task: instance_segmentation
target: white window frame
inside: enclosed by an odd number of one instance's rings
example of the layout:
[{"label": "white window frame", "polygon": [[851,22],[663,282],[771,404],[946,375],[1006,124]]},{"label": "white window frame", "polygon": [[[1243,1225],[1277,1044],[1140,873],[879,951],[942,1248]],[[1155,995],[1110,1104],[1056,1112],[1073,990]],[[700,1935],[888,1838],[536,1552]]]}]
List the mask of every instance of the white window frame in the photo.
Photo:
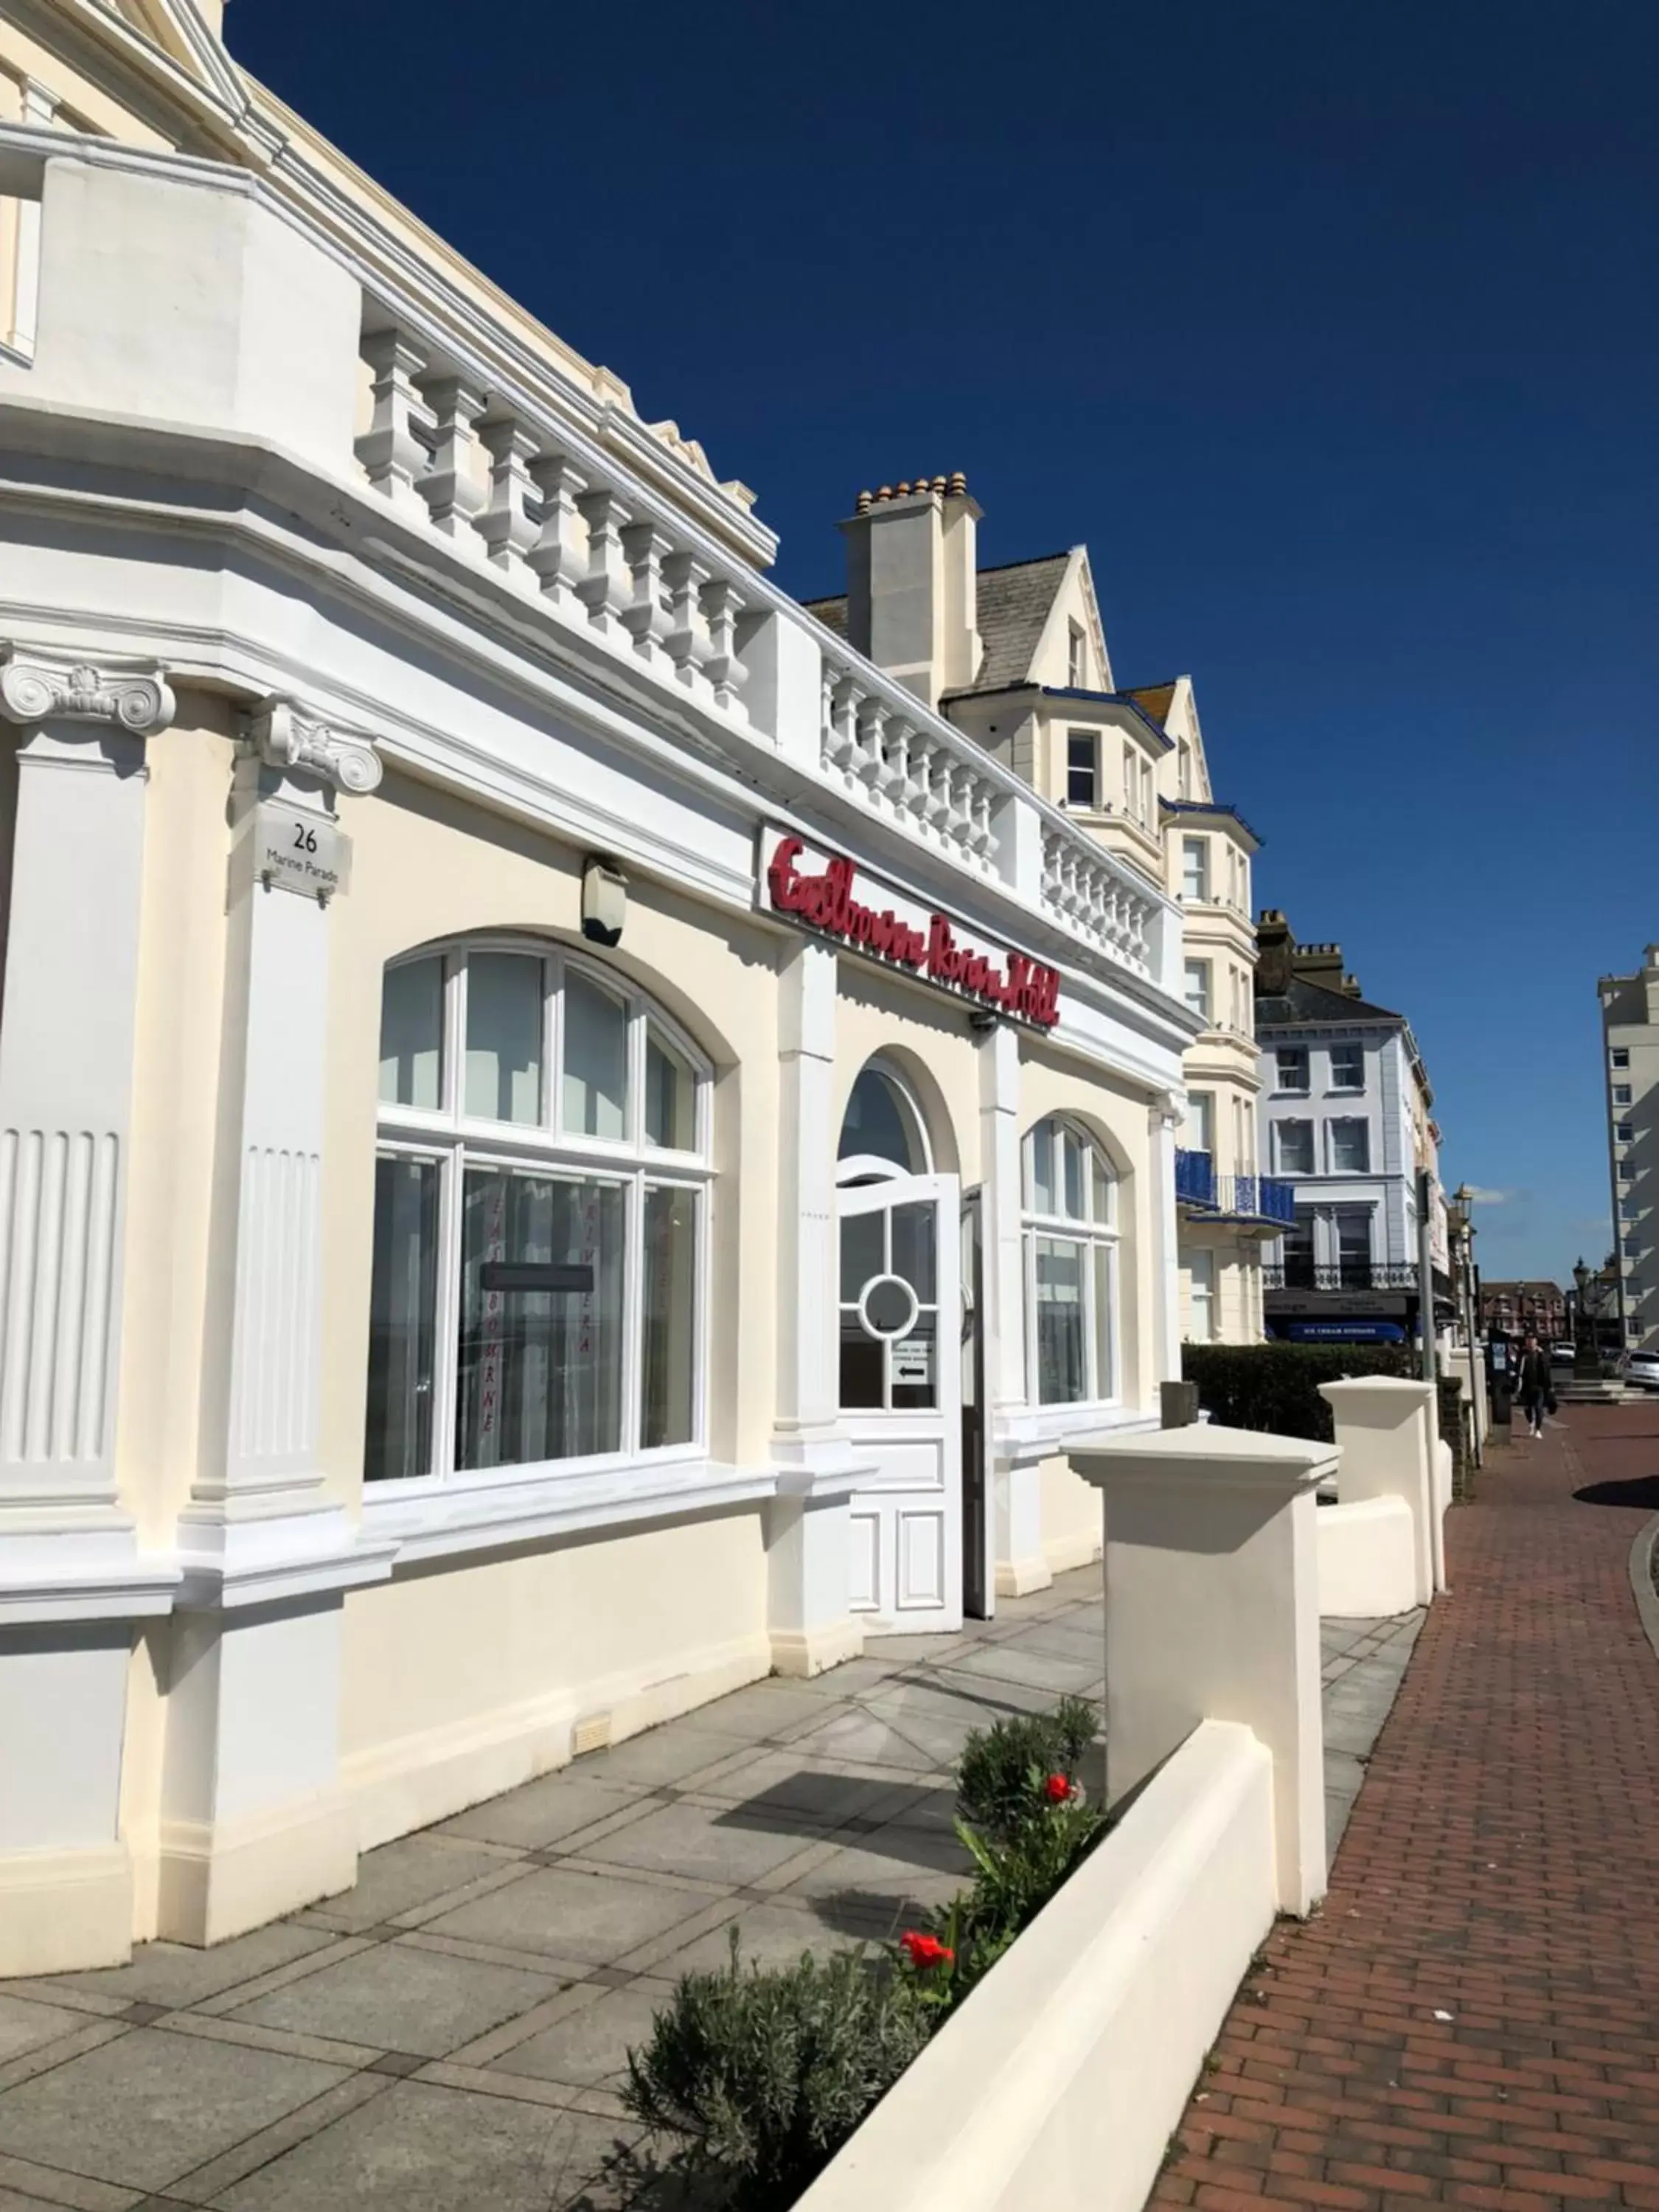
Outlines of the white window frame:
[{"label": "white window frame", "polygon": [[[1188,1288],[1188,1341],[1207,1344],[1216,1341],[1215,1327],[1216,1295],[1214,1250],[1206,1249],[1194,1249],[1187,1255]],[[1198,1325],[1200,1314],[1202,1317],[1202,1329]]]},{"label": "white window frame", "polygon": [[[1277,1046],[1274,1049],[1275,1064],[1274,1087],[1277,1095],[1304,1097],[1309,1095],[1310,1084],[1310,1054],[1306,1047]],[[1285,1079],[1285,1062],[1287,1057],[1300,1060],[1302,1075],[1301,1082],[1287,1082]]]},{"label": "white window frame", "polygon": [[[1186,1111],[1182,1128],[1183,1149],[1204,1153],[1213,1158],[1215,1147],[1215,1093],[1210,1090],[1199,1089],[1188,1091]],[[1204,1143],[1193,1142],[1193,1124],[1200,1115],[1204,1123]]]},{"label": "white window frame", "polygon": [[1210,841],[1202,836],[1184,836],[1182,840],[1182,898],[1188,905],[1210,903]]},{"label": "white window frame", "polygon": [[1627,1084],[1612,1085],[1612,1102],[1616,1106],[1624,1107],[1632,1104],[1632,1087]]},{"label": "white window frame", "polygon": [[[1102,802],[1099,732],[1088,729],[1068,728],[1066,732],[1066,753],[1065,803],[1069,810],[1089,811],[1100,811]],[[1085,799],[1076,798],[1073,791],[1073,777],[1086,772],[1089,779],[1090,796]],[[1082,745],[1088,750],[1086,769],[1074,758],[1074,750]]]},{"label": "white window frame", "polygon": [[[1120,1404],[1121,1364],[1118,1177],[1102,1146],[1085,1128],[1064,1114],[1043,1117],[1026,1131],[1021,1147],[1022,1238],[1027,1403],[1035,1408],[1064,1407],[1108,1409]],[[1074,1243],[1083,1247],[1083,1332],[1085,1371],[1090,1391],[1079,1400],[1041,1400],[1036,1247],[1038,1239]],[[1032,1165],[1036,1133],[1045,1126],[1053,1131],[1057,1140],[1081,1146],[1085,1218],[1035,1211]],[[1106,1356],[1109,1374],[1100,1376],[1095,1253],[1106,1249],[1109,1302]],[[1097,1159],[1105,1174],[1108,1217],[1104,1223],[1092,1219],[1093,1161]],[[1054,1177],[1057,1195],[1064,1193],[1065,1175],[1058,1170]]]},{"label": "white window frame", "polygon": [[[1316,1149],[1312,1120],[1309,1117],[1288,1116],[1273,1122],[1274,1172],[1279,1176],[1313,1174],[1316,1170]],[[1288,1164],[1285,1158],[1285,1132],[1288,1129],[1308,1131],[1308,1164],[1304,1167]]]},{"label": "white window frame", "polygon": [[[1369,1176],[1372,1171],[1371,1158],[1370,1128],[1369,1117],[1363,1115],[1329,1116],[1325,1125],[1327,1172],[1332,1175]],[[1336,1157],[1338,1129],[1358,1128],[1364,1133],[1365,1163],[1363,1166],[1339,1166]]]},{"label": "white window frame", "polygon": [[[507,933],[482,933],[419,947],[386,963],[386,973],[435,957],[443,963],[441,1105],[428,1109],[379,1100],[374,1157],[430,1161],[440,1167],[431,1461],[424,1474],[365,1479],[365,1492],[375,1499],[568,1479],[629,1465],[655,1466],[700,1461],[707,1456],[714,1168],[711,1162],[713,1070],[706,1056],[659,1004],[604,964],[546,939]],[[623,1191],[622,1416],[619,1447],[613,1451],[464,1470],[455,1466],[465,1179],[468,1167],[493,1167],[611,1182]],[[647,1188],[679,1188],[696,1193],[690,1441],[647,1448],[639,1443],[644,1332],[644,1208]],[[467,973],[472,954],[501,952],[543,963],[541,1118],[537,1124],[499,1121],[467,1115],[465,1105]],[[627,1131],[620,1140],[565,1133],[562,1128],[563,983],[575,973],[626,1008]],[[647,1024],[654,1025],[690,1069],[694,1087],[692,1150],[662,1148],[647,1143],[644,1133]]]},{"label": "white window frame", "polygon": [[[1183,998],[1188,1010],[1201,1016],[1207,1027],[1212,1024],[1214,1017],[1212,964],[1208,959],[1186,958],[1183,966]],[[1199,995],[1195,1001],[1194,994],[1195,980]],[[1199,971],[1197,979],[1194,971]]]},{"label": "white window frame", "polygon": [[1621,1071],[1628,1070],[1630,1064],[1629,1048],[1610,1048],[1610,1065],[1613,1069]]},{"label": "white window frame", "polygon": [[[1364,1049],[1363,1044],[1349,1042],[1329,1047],[1330,1091],[1336,1095],[1356,1096],[1363,1094],[1366,1087],[1365,1076]],[[1358,1082],[1344,1082],[1338,1079],[1338,1057],[1340,1054],[1358,1054],[1359,1074]]]}]

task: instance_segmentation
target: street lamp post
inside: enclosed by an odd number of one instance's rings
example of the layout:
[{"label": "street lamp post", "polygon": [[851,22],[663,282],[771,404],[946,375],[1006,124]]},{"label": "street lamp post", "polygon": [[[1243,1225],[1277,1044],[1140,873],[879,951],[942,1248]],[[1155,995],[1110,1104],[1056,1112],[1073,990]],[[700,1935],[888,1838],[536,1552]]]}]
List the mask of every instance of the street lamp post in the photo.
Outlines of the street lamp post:
[{"label": "street lamp post", "polygon": [[1571,1269],[1576,1289],[1574,1375],[1577,1382],[1595,1382],[1601,1379],[1601,1357],[1595,1333],[1595,1320],[1588,1294],[1591,1274],[1581,1256]]}]

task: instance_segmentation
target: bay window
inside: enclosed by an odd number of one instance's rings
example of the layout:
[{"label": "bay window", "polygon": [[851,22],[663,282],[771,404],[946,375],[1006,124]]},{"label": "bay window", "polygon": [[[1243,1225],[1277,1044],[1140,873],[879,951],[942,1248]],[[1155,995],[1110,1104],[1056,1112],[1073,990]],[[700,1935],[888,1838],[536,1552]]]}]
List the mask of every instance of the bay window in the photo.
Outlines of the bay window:
[{"label": "bay window", "polygon": [[688,1042],[646,998],[574,955],[521,942],[492,939],[422,954],[388,968],[383,989],[365,1469],[368,1480],[438,1478],[696,1446],[700,1440],[703,1255],[708,1187],[708,1073]]},{"label": "bay window", "polygon": [[1101,1147],[1083,1131],[1060,1117],[1049,1117],[1028,1132],[1024,1148],[1024,1257],[1027,1328],[1027,1372],[1036,1403],[1103,1402],[1116,1395],[1115,1315],[1116,1297],[1115,1179]]}]

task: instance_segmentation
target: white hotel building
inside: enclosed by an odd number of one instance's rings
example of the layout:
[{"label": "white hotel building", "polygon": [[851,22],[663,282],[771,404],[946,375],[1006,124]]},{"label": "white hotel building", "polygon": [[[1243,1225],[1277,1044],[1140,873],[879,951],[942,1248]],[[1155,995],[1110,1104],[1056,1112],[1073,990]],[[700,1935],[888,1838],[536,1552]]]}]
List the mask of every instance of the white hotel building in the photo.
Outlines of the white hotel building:
[{"label": "white hotel building", "polygon": [[[153,1934],[204,1944],[352,1883],[359,1851],[775,1668],[813,1672],[857,1651],[866,1629],[941,1631],[1097,1551],[1099,1503],[1055,1455],[1078,1433],[1150,1424],[1180,1352],[1173,1159],[1189,1041],[1178,902],[945,715],[915,669],[879,665],[767,580],[775,544],[748,493],[500,292],[233,64],[208,2],[55,0],[0,30],[0,1973],[107,1963]],[[944,625],[975,683],[971,502],[930,485],[920,619]]]}]

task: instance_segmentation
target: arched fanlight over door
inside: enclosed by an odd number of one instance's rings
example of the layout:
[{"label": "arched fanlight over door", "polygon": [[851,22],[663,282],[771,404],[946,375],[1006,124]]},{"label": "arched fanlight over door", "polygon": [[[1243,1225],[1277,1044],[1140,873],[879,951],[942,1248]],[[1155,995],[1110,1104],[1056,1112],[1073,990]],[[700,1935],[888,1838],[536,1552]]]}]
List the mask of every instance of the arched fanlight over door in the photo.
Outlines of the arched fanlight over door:
[{"label": "arched fanlight over door", "polygon": [[844,1169],[841,1181],[861,1180],[858,1168],[866,1163],[874,1170],[878,1163],[908,1176],[929,1174],[933,1164],[925,1125],[915,1099],[897,1075],[878,1060],[872,1060],[860,1071],[848,1099],[839,1138],[838,1161]]}]

